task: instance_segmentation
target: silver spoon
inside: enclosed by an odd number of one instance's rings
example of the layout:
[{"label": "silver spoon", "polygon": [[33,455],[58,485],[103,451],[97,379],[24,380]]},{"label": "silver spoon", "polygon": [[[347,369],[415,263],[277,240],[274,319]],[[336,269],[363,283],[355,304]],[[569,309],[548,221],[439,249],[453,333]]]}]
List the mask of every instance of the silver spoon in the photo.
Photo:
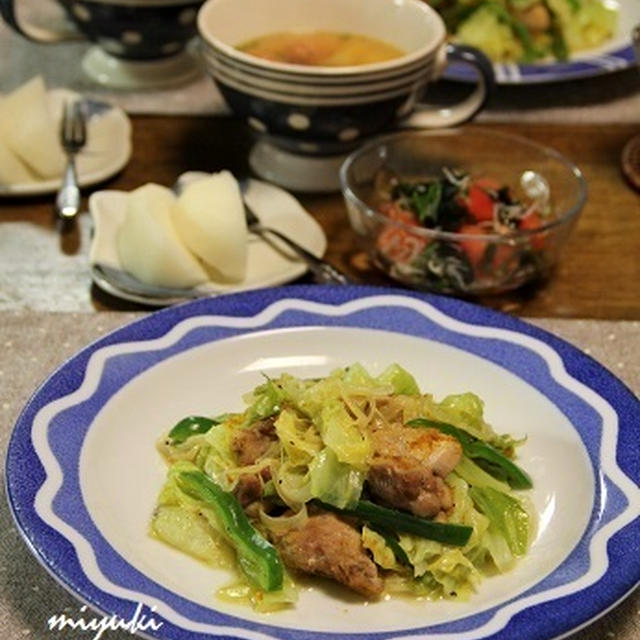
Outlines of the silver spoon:
[{"label": "silver spoon", "polygon": [[127,272],[112,266],[100,263],[94,263],[91,267],[92,276],[96,284],[113,295],[119,296],[123,293],[141,303],[157,305],[160,301],[164,304],[174,304],[178,302],[204,297],[211,294],[205,290],[196,288],[178,288],[147,284],[138,280]]},{"label": "silver spoon", "polygon": [[548,204],[551,190],[548,182],[544,176],[533,170],[526,170],[521,174],[520,181],[520,185],[527,196],[531,199],[537,202],[540,206],[544,206]]}]

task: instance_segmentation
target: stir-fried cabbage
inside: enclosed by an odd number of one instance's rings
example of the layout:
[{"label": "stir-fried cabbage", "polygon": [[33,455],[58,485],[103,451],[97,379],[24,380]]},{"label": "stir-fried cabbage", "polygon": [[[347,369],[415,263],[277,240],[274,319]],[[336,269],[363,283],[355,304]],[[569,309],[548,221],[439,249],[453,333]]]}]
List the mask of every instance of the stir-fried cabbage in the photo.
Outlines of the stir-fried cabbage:
[{"label": "stir-fried cabbage", "polygon": [[[484,418],[484,402],[471,392],[448,395],[440,401],[422,392],[413,376],[395,363],[375,377],[358,363],[319,379],[300,379],[289,374],[267,379],[244,397],[247,407],[242,413],[224,414],[205,432],[174,440],[168,435],[158,443],[158,449],[170,465],[167,480],[159,496],[150,526],[153,536],[211,565],[228,568],[234,566],[233,545],[217,511],[186,492],[178,479],[183,472],[199,471],[230,495],[236,492],[247,477],[260,493],[247,512],[257,534],[268,539],[305,524],[311,512],[320,508],[343,513],[360,531],[361,543],[384,578],[386,593],[404,593],[422,597],[464,599],[471,597],[486,574],[507,571],[525,554],[532,539],[533,517],[520,496],[497,471],[495,460],[512,458],[524,440],[497,434]],[[482,456],[474,460],[463,454],[451,472],[443,479],[452,497],[451,506],[441,511],[434,521],[467,528],[470,533],[462,546],[395,529],[393,521],[381,525],[358,519],[358,504],[376,499],[369,489],[367,476],[376,454],[371,433],[397,425],[415,429],[437,424],[469,434],[475,444],[490,448],[492,466],[481,466]],[[271,611],[296,601],[295,580],[286,573],[280,588],[265,592],[243,574],[239,563],[235,581],[218,593],[225,600],[250,604],[259,611]],[[241,463],[236,438],[257,428],[269,434],[249,462]]]},{"label": "stir-fried cabbage", "polygon": [[481,49],[493,60],[504,62],[519,62],[530,63],[549,59],[566,60],[575,52],[595,47],[605,42],[615,34],[618,28],[619,9],[615,4],[606,0],[426,0],[442,15],[452,39]]}]

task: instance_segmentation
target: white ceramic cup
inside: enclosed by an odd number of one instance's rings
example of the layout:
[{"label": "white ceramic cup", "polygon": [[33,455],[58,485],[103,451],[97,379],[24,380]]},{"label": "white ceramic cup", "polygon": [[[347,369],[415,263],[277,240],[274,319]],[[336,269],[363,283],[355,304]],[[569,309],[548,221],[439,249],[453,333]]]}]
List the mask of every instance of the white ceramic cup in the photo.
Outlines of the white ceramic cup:
[{"label": "white ceramic cup", "polygon": [[[261,99],[282,102],[285,94],[307,93],[304,105],[313,106],[309,98],[327,84],[335,88],[334,100],[317,100],[318,107],[337,107],[346,103],[338,88],[351,92],[350,104],[355,104],[353,92],[361,96],[360,104],[375,104],[379,110],[384,107],[369,88],[374,84],[396,80],[412,73],[411,83],[396,87],[395,93],[384,92],[383,99],[400,96],[405,98],[395,119],[411,115],[414,126],[451,126],[469,119],[482,108],[493,81],[492,65],[483,54],[474,49],[447,44],[444,23],[438,14],[422,0],[258,0],[207,0],[198,14],[198,30],[203,41],[209,70],[225,94],[243,94],[249,99]],[[238,50],[237,45],[263,35],[290,30],[320,30],[363,34],[389,43],[406,52],[404,56],[379,63],[349,67],[306,67],[261,59]],[[421,105],[420,99],[427,84],[440,76],[450,61],[464,62],[478,69],[478,82],[475,92],[459,103],[436,109]],[[249,113],[237,95],[233,95],[230,101],[232,110],[243,117]],[[265,83],[270,83],[270,90],[262,90]],[[295,104],[295,98],[289,98],[288,103]]]}]

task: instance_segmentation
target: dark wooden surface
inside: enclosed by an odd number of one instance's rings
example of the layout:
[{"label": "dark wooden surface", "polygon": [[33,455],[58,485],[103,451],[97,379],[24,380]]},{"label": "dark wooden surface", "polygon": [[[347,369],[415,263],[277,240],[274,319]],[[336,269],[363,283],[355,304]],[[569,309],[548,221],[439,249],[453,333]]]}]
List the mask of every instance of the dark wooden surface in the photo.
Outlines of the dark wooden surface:
[{"label": "dark wooden surface", "polygon": [[[640,197],[625,181],[620,168],[621,152],[627,140],[640,132],[640,125],[556,125],[510,124],[484,126],[521,135],[553,147],[573,160],[583,170],[589,185],[588,202],[570,240],[560,265],[551,279],[545,283],[508,294],[478,300],[483,304],[522,316],[615,319],[640,319]],[[195,117],[134,116],[133,121],[133,157],[126,168],[100,188],[129,190],[149,181],[170,185],[181,172],[188,170],[216,171],[225,168],[242,173],[248,171],[247,156],[251,141],[243,125],[229,118]],[[350,229],[341,195],[298,195],[300,201],[325,229],[329,244],[326,258],[362,283],[380,285],[395,284],[370,265]],[[50,196],[30,199],[6,200],[0,203],[0,238],[10,223],[20,222],[51,230],[55,228]],[[109,296],[93,287],[90,292],[89,305],[96,310],[132,310],[145,308]],[[30,253],[27,249],[24,253],[24,268],[14,262],[11,266],[14,296],[19,295],[21,274],[25,274],[24,286],[34,287],[32,269],[27,269]],[[81,242],[76,228],[60,236],[59,251],[72,255]],[[39,269],[47,275],[47,295],[51,295],[51,288],[69,286],[69,278],[59,280],[54,269],[42,264]],[[76,286],[90,287],[88,278],[78,278]],[[87,267],[78,261],[78,269]],[[0,256],[0,270],[5,267]]]}]

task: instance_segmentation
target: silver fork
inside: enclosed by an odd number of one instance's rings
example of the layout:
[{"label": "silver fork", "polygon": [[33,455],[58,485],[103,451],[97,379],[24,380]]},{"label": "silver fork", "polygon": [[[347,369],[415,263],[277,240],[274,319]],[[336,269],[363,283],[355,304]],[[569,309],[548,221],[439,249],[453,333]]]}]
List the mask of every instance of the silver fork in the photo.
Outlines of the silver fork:
[{"label": "silver fork", "polygon": [[267,235],[275,236],[293,250],[305,263],[314,276],[315,280],[319,283],[345,285],[354,283],[347,276],[335,267],[316,256],[289,237],[277,230],[263,225],[258,217],[243,197],[245,213],[248,229],[268,241]]},{"label": "silver fork", "polygon": [[59,217],[68,220],[74,218],[79,211],[81,198],[77,178],[75,159],[76,154],[85,146],[87,137],[85,115],[80,101],[75,101],[71,103],[66,102],[64,106],[63,115],[60,130],[61,143],[67,157],[67,164],[63,178],[62,184],[57,194],[56,201],[56,210]]}]

